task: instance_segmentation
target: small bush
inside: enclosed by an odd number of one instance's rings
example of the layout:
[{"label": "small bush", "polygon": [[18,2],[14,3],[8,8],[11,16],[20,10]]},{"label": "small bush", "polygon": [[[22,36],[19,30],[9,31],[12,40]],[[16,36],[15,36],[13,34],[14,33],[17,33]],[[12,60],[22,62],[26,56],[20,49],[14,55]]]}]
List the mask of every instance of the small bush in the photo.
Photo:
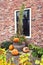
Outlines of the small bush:
[{"label": "small bush", "polygon": [[9,47],[10,44],[11,46],[12,42],[10,41],[5,41],[1,43],[1,48],[5,48],[7,50]]}]

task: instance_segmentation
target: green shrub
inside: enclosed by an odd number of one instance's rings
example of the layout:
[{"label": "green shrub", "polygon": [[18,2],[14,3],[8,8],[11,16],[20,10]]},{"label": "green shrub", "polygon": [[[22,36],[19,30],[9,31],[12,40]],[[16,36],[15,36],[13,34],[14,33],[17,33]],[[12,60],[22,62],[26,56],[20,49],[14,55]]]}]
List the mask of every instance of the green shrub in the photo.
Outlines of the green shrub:
[{"label": "green shrub", "polygon": [[38,46],[33,44],[29,44],[28,46],[31,51],[32,49],[32,56],[35,57],[39,57],[40,58],[43,54],[43,48],[42,48]]},{"label": "green shrub", "polygon": [[1,43],[1,48],[5,48],[7,50],[8,49],[10,44],[12,44],[12,42],[10,41],[5,41]]},{"label": "green shrub", "polygon": [[32,44],[29,44],[28,46],[30,50],[32,50],[36,47],[35,46],[32,42]]}]

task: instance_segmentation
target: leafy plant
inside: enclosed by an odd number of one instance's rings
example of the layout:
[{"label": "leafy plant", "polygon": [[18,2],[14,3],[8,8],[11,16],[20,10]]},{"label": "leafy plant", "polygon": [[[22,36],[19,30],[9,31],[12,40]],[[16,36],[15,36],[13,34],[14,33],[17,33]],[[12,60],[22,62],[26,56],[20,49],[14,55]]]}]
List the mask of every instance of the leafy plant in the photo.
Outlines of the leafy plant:
[{"label": "leafy plant", "polygon": [[41,57],[43,54],[43,48],[40,48],[38,51],[38,57]]},{"label": "leafy plant", "polygon": [[31,61],[30,63],[30,57],[29,59],[30,54],[28,53],[20,55],[19,59],[20,61],[18,62],[22,65],[32,65]]},{"label": "leafy plant", "polygon": [[22,35],[18,36],[20,35],[17,35],[13,36],[9,39],[13,42],[15,41],[12,41],[16,38],[20,39],[19,40],[18,44],[23,44],[21,43],[26,41],[26,40],[25,36]]},{"label": "leafy plant", "polygon": [[23,33],[23,27],[22,29],[23,21],[22,23],[24,11],[25,6],[23,2],[20,8],[18,19],[18,30],[16,35],[11,37],[12,38],[10,38],[12,42],[14,38],[19,38],[19,40],[18,44],[20,44],[25,41],[25,39],[22,33]]},{"label": "leafy plant", "polygon": [[12,56],[11,58],[7,60],[6,57],[6,52],[5,54],[6,50],[4,49],[0,49],[0,51],[3,50],[3,52],[0,56],[0,65],[13,65],[11,64],[16,65],[10,62],[12,62]]},{"label": "leafy plant", "polygon": [[6,53],[5,49],[0,48],[0,55],[5,54],[6,54]]},{"label": "leafy plant", "polygon": [[5,63],[6,59],[6,54],[5,56],[6,52],[5,49],[1,49],[0,47],[0,63],[1,65],[5,65],[6,61]]},{"label": "leafy plant", "polygon": [[19,44],[21,44],[21,43],[26,41],[26,38],[24,36],[20,36],[19,39],[20,39]]},{"label": "leafy plant", "polygon": [[11,46],[12,42],[10,41],[5,41],[1,43],[1,48],[5,48],[7,50],[9,47],[10,44]]},{"label": "leafy plant", "polygon": [[36,59],[35,61],[35,65],[43,65],[43,55],[40,59]]},{"label": "leafy plant", "polygon": [[24,9],[25,8],[24,3],[23,3],[20,9],[19,15],[18,26],[18,30],[17,34],[20,35],[21,35],[23,30],[22,29],[22,23],[23,25],[22,21],[23,17]]},{"label": "leafy plant", "polygon": [[32,56],[35,57],[37,57],[38,53],[37,55],[37,52],[32,52]]},{"label": "leafy plant", "polygon": [[33,50],[35,46],[34,46],[33,42],[32,44],[29,44],[28,46],[30,50]]},{"label": "leafy plant", "polygon": [[29,44],[31,45],[28,45],[29,49],[33,51],[32,52],[33,57],[39,57],[40,58],[43,54],[43,48],[40,47],[33,44]]},{"label": "leafy plant", "polygon": [[41,48],[37,46],[33,43],[31,44],[28,45],[28,46],[30,50],[37,50]]}]

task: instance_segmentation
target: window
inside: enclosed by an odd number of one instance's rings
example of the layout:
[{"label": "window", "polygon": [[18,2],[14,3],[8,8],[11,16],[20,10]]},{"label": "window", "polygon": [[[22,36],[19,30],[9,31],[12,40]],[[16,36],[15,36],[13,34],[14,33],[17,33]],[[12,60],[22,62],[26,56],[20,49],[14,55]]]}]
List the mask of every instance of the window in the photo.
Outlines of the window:
[{"label": "window", "polygon": [[[26,8],[25,10],[24,8],[23,20],[22,19],[23,25],[22,29],[23,27],[23,33],[21,33],[27,37],[25,38],[31,38],[31,8]],[[15,14],[15,35],[17,33],[18,29],[18,22],[19,10],[16,10],[14,14]]]}]

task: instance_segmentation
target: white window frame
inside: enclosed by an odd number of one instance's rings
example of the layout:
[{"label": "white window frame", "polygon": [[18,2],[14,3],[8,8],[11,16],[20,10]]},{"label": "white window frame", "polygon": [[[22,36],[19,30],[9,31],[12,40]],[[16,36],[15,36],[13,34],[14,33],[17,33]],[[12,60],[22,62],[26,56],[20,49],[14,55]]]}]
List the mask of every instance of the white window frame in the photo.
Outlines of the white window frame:
[{"label": "white window frame", "polygon": [[[14,16],[15,28],[15,35],[17,32],[17,27],[16,16],[16,12],[21,10],[15,10],[14,12]],[[26,36],[26,38],[31,38],[31,8],[27,8],[23,10],[30,10],[30,14],[29,12],[30,16],[30,36]]]}]

